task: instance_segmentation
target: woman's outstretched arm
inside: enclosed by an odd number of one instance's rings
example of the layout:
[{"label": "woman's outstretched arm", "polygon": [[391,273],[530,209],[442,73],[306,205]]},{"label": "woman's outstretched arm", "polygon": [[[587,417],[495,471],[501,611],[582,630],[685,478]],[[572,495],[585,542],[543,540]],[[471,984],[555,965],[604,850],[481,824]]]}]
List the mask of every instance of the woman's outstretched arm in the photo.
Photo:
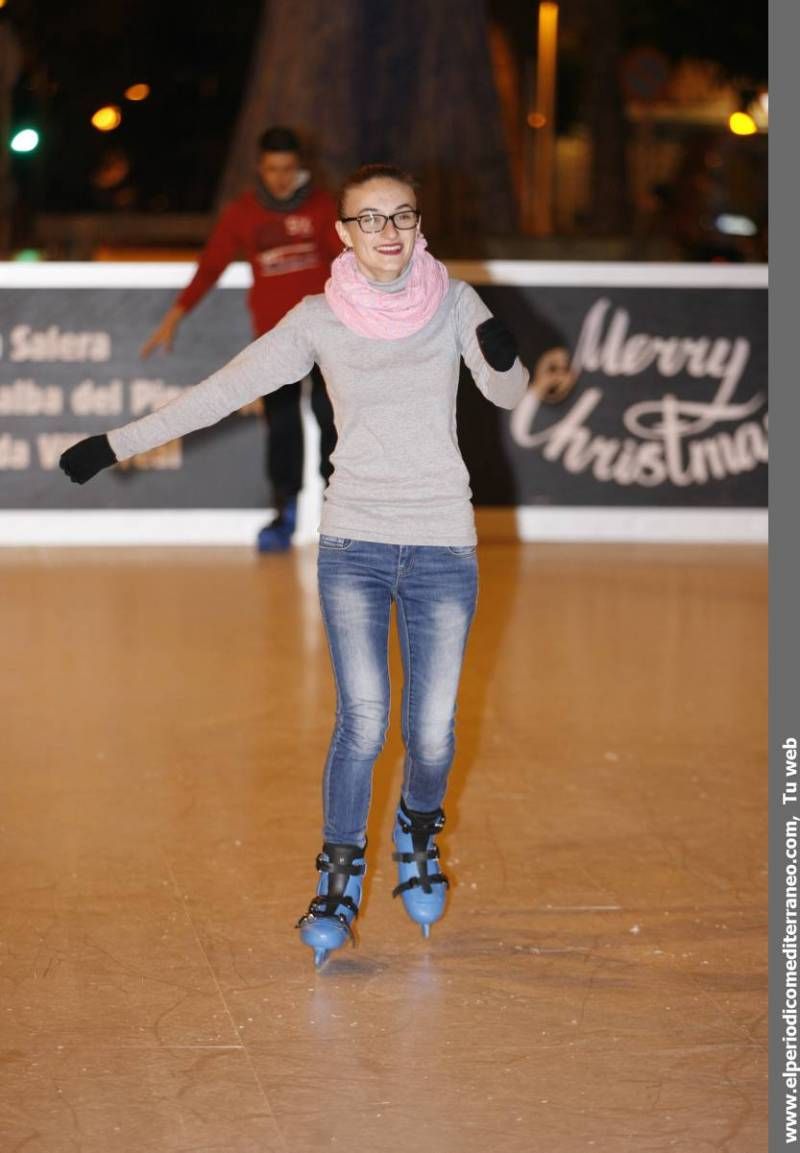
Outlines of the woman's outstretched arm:
[{"label": "woman's outstretched arm", "polygon": [[255,399],[305,377],[314,365],[315,355],[302,300],[269,332],[252,343],[221,369],[154,412],[104,434],[87,438],[66,451],[60,459],[60,467],[75,483],[84,483],[103,468],[159,446],[198,429],[208,427]]}]

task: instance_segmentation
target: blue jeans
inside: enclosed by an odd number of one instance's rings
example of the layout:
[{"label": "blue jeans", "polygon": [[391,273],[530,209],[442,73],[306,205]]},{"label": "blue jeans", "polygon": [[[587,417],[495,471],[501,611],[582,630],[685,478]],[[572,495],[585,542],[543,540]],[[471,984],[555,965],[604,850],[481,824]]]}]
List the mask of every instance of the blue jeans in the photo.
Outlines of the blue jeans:
[{"label": "blue jeans", "polygon": [[455,749],[454,728],[457,692],[466,641],[475,610],[478,582],[475,547],[402,546],[321,535],[318,559],[319,593],[337,691],[336,721],[323,776],[324,840],[365,846],[374,764],[384,745],[389,719],[390,692],[388,662],[388,640],[391,604],[395,600],[404,671],[402,730],[406,751],[402,796],[410,810],[431,811],[441,806]]}]

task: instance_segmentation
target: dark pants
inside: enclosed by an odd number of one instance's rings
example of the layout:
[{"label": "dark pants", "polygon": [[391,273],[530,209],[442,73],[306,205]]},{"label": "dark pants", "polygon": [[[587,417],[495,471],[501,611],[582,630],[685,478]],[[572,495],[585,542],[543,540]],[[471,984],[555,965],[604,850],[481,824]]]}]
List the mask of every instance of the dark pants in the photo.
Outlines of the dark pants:
[{"label": "dark pants", "polygon": [[[284,386],[262,398],[269,432],[266,454],[266,472],[273,489],[275,505],[279,511],[289,499],[295,498],[302,488],[304,453],[304,443],[300,407],[301,381]],[[320,472],[326,484],[333,470],[329,460],[337,439],[332,408],[319,367],[315,364],[311,373],[311,407],[320,428]]]}]

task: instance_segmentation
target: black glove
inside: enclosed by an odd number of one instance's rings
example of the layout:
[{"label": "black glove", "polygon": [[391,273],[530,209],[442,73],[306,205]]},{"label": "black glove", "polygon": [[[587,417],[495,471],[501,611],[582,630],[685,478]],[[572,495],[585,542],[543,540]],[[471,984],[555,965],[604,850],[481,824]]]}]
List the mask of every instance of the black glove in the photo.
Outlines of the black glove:
[{"label": "black glove", "polygon": [[485,359],[491,368],[500,372],[505,372],[511,368],[518,354],[515,337],[499,318],[493,316],[481,323],[476,330],[476,334],[481,351]]},{"label": "black glove", "polygon": [[73,483],[84,484],[103,469],[118,462],[105,433],[84,439],[65,451],[60,458],[59,465]]}]

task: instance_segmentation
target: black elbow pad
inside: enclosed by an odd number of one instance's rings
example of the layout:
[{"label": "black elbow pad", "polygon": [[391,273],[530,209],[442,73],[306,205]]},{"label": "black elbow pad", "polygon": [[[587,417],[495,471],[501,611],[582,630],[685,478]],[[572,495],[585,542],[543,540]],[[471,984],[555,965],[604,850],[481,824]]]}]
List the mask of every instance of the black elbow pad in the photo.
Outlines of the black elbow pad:
[{"label": "black elbow pad", "polygon": [[480,349],[489,366],[496,371],[503,372],[508,371],[512,366],[518,354],[517,344],[514,336],[499,318],[493,316],[481,323],[476,330],[476,334]]}]

